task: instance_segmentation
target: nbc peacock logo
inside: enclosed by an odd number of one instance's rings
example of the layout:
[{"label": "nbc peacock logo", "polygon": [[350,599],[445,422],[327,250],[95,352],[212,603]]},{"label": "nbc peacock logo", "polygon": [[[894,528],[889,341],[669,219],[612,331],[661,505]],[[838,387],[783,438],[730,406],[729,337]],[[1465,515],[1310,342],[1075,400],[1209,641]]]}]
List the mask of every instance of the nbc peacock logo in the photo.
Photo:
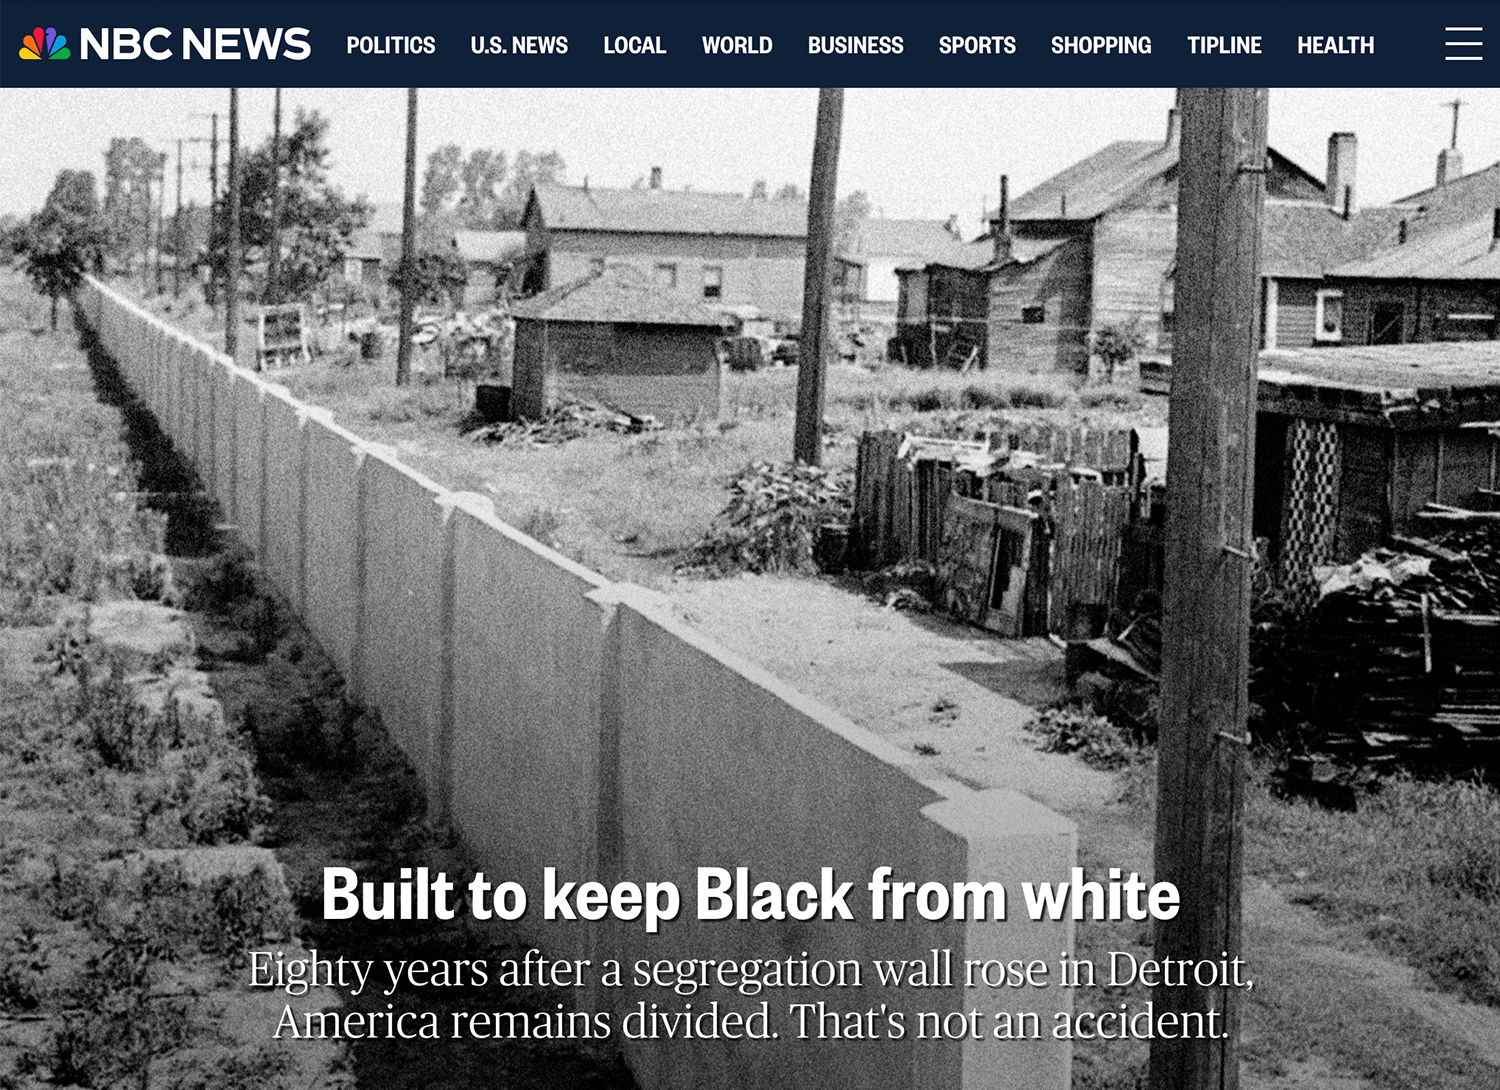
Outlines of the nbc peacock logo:
[{"label": "nbc peacock logo", "polygon": [[19,53],[20,58],[28,60],[53,59],[68,59],[72,54],[66,43],[68,39],[49,26],[45,31],[39,27],[23,38],[23,46]]}]

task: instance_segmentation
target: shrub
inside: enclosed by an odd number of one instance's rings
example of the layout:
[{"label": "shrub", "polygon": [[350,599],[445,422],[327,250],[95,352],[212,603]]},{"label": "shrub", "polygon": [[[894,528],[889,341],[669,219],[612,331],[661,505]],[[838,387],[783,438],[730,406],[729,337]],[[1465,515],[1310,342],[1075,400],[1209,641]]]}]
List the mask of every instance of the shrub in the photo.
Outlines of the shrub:
[{"label": "shrub", "polygon": [[1091,767],[1107,770],[1123,769],[1145,754],[1127,734],[1102,715],[1097,715],[1074,706],[1064,706],[1042,710],[1024,729],[1037,736],[1043,751],[1077,755]]}]

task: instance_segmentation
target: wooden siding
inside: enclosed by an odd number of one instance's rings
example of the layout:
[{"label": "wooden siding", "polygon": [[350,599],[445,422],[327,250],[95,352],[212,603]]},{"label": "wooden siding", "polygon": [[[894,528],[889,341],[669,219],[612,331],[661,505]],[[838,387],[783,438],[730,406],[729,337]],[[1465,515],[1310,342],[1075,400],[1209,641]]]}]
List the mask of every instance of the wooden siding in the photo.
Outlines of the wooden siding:
[{"label": "wooden siding", "polygon": [[556,287],[590,275],[601,259],[611,265],[628,264],[654,275],[659,264],[676,265],[678,290],[701,294],[706,268],[716,266],[722,269],[721,302],[734,305],[754,305],[771,316],[784,320],[795,319],[801,312],[805,245],[798,239],[553,230],[548,233],[547,287]]},{"label": "wooden siding", "polygon": [[1280,349],[1310,347],[1315,343],[1314,338],[1316,314],[1316,293],[1320,285],[1318,281],[1302,279],[1277,279],[1277,326],[1276,347]]},{"label": "wooden siding", "polygon": [[[992,368],[1034,373],[1061,372],[1077,373],[1087,367],[1092,263],[1090,238],[1083,236],[1073,238],[1050,253],[1028,264],[1007,266],[994,273],[990,287],[988,365]],[[1042,305],[1045,320],[1034,325],[1022,322],[1023,308]]]},{"label": "wooden siding", "polygon": [[1495,321],[1453,321],[1450,314],[1497,314],[1500,310],[1500,282],[1430,282],[1330,280],[1330,285],[1344,291],[1344,344],[1374,344],[1375,309],[1382,304],[1402,306],[1401,343],[1495,339],[1498,325]]},{"label": "wooden siding", "polygon": [[513,376],[513,402],[517,415],[534,418],[562,400],[595,401],[637,413],[653,415],[664,421],[720,416],[723,385],[716,350],[718,331],[708,327],[631,325],[620,323],[580,323],[517,319]]},{"label": "wooden siding", "polygon": [[1477,490],[1495,488],[1496,441],[1485,427],[1473,428],[1450,428],[1440,431],[1403,431],[1395,433],[1392,473],[1392,524],[1396,533],[1418,533],[1422,528],[1415,516],[1424,504],[1432,501],[1466,507],[1482,507]]},{"label": "wooden siding", "polygon": [[1389,508],[1387,485],[1390,476],[1389,431],[1368,426],[1344,425],[1339,428],[1341,457],[1341,473],[1335,535],[1335,558],[1339,563],[1353,560],[1368,550],[1382,544],[1389,530]]},{"label": "wooden siding", "polygon": [[1092,329],[1136,319],[1149,344],[1156,345],[1160,340],[1164,280],[1175,259],[1176,211],[1159,211],[1147,209],[1106,214],[1095,223],[1093,244]]}]

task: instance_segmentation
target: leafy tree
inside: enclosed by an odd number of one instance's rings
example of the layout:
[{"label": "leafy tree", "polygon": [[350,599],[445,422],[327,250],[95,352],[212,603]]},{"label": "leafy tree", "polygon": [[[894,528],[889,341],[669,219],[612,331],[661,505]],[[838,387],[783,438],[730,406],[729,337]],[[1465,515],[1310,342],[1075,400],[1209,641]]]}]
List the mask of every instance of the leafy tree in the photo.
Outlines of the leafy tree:
[{"label": "leafy tree", "polygon": [[835,248],[837,252],[852,252],[865,222],[871,214],[872,205],[868,194],[862,190],[856,190],[837,202],[835,210],[834,223]]},{"label": "leafy tree", "polygon": [[1133,360],[1138,353],[1146,347],[1147,341],[1136,318],[1132,316],[1128,321],[1104,325],[1092,334],[1093,351],[1105,365],[1107,381],[1113,383],[1117,369]]},{"label": "leafy tree", "polygon": [[503,202],[507,210],[513,217],[513,222],[518,222],[533,187],[539,184],[559,184],[565,176],[566,167],[562,156],[558,151],[540,152],[522,150],[517,152],[510,174],[502,193]]},{"label": "leafy tree", "polygon": [[[444,246],[434,242],[422,246],[417,253],[415,263],[416,303],[456,309],[461,301],[468,276],[467,265],[453,246]],[[401,287],[401,272],[399,262],[388,278],[388,283],[399,291]]]},{"label": "leafy tree", "polygon": [[459,145],[450,143],[440,147],[429,155],[423,178],[420,206],[423,212],[430,215],[450,207],[461,189],[460,172],[463,165],[463,152]]},{"label": "leafy tree", "polygon": [[493,229],[501,204],[500,189],[506,177],[507,165],[505,152],[482,148],[472,150],[459,171],[463,192],[459,199],[457,209],[462,223],[470,229],[481,230]]},{"label": "leafy tree", "polygon": [[[287,298],[304,297],[324,282],[341,263],[354,232],[367,225],[374,209],[363,197],[348,199],[329,180],[329,153],[326,142],[329,122],[318,112],[298,108],[291,132],[283,136],[282,159],[283,213],[281,227],[280,295]],[[243,156],[240,223],[246,263],[264,259],[271,235],[272,192],[275,175],[270,137],[263,145]],[[227,271],[227,241],[219,232],[212,241],[210,258],[217,275]]]},{"label": "leafy tree", "polygon": [[[119,257],[143,251],[147,245],[153,219],[151,188],[163,170],[165,156],[138,137],[112,139],[105,155],[105,190],[103,200],[103,215],[107,233],[106,244],[110,252]],[[158,188],[157,201],[162,196]]]},{"label": "leafy tree", "polygon": [[72,293],[80,284],[86,270],[99,267],[106,238],[105,224],[101,216],[94,175],[87,171],[63,170],[58,175],[42,209],[32,220],[23,243],[26,272],[39,292],[48,295],[51,301],[51,328],[57,329],[57,304],[59,297]]},{"label": "leafy tree", "polygon": [[796,183],[788,182],[779,187],[773,198],[777,200],[783,200],[806,201],[806,194]]},{"label": "leafy tree", "polygon": [[768,184],[765,179],[758,179],[753,182],[749,196],[750,200],[764,200],[768,198]]}]

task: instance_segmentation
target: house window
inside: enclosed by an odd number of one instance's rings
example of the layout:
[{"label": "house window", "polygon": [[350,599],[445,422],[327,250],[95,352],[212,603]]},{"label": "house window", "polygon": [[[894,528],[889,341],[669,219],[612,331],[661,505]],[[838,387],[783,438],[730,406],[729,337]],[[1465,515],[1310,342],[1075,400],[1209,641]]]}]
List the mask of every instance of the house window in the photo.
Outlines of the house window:
[{"label": "house window", "polygon": [[1316,293],[1314,339],[1320,342],[1342,342],[1343,308],[1343,296],[1341,291],[1334,289],[1321,289]]},{"label": "house window", "polygon": [[344,262],[344,278],[347,283],[356,284],[361,283],[363,276],[362,262],[356,258],[346,258]]},{"label": "house window", "polygon": [[677,264],[656,264],[656,282],[664,287],[677,288]]},{"label": "house window", "polygon": [[606,264],[605,257],[591,257],[589,264],[589,271],[591,276],[600,276],[605,270]]},{"label": "house window", "polygon": [[723,266],[705,266],[703,270],[703,298],[708,299],[718,299],[722,297],[723,279]]},{"label": "house window", "polygon": [[1021,320],[1023,324],[1042,324],[1046,322],[1045,305],[1039,304],[1023,307],[1021,313]]}]

